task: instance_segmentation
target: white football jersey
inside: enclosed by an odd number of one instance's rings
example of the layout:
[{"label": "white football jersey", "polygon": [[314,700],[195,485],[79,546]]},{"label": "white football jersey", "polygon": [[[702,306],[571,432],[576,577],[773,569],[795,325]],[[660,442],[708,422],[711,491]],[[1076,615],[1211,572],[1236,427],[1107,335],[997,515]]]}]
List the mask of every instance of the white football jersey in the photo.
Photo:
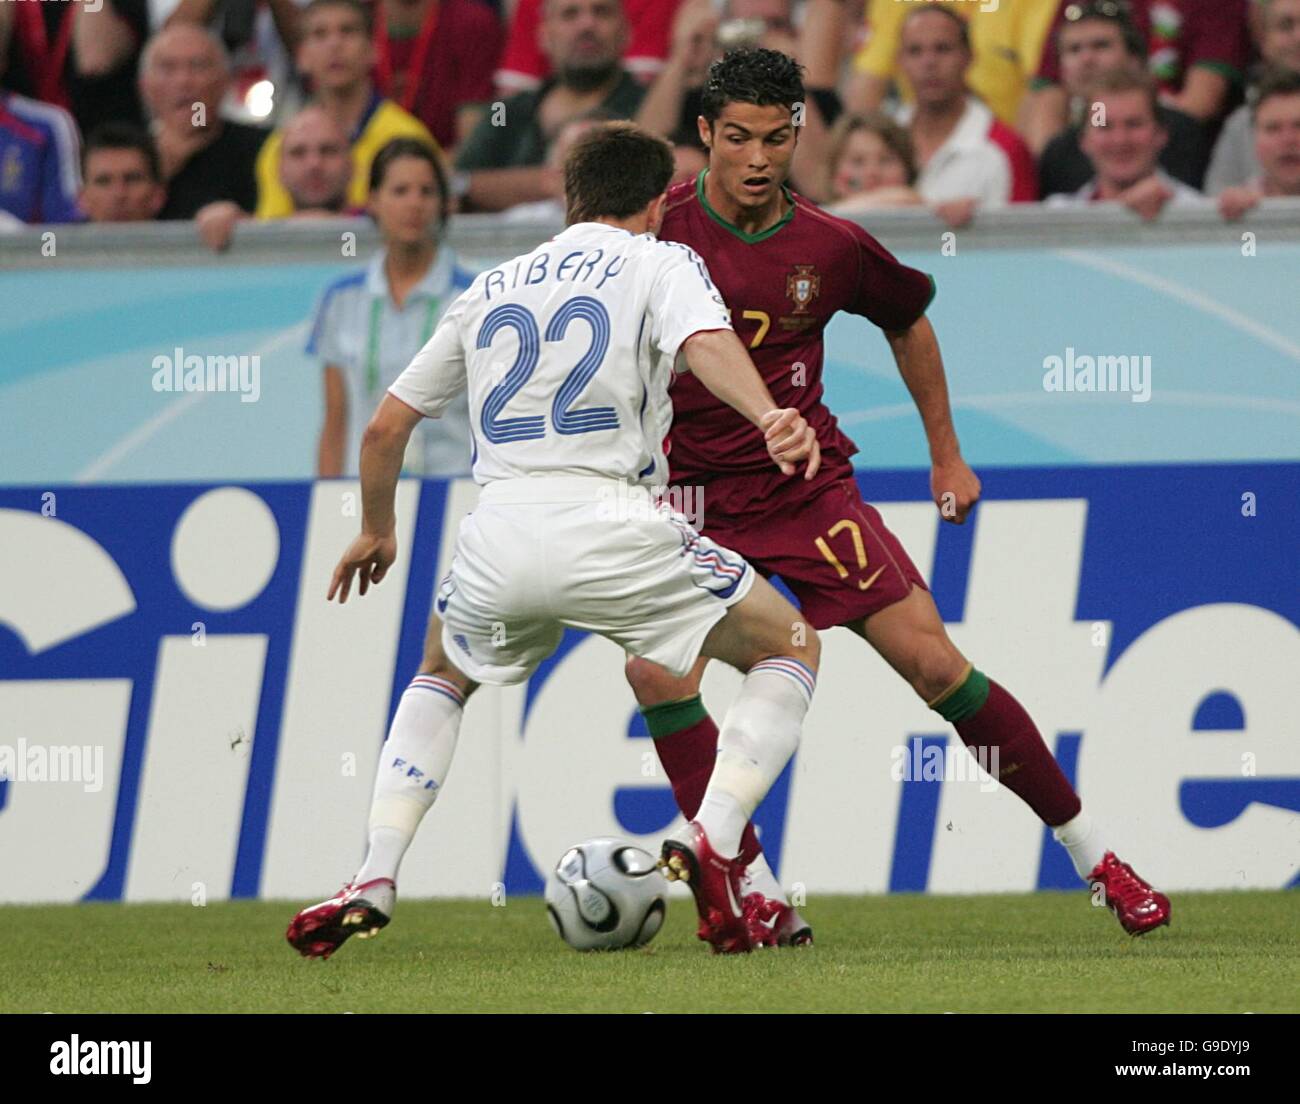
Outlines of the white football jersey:
[{"label": "white football jersey", "polygon": [[650,485],[667,483],[667,467],[663,446],[673,416],[668,391],[674,370],[685,370],[677,355],[682,342],[696,332],[731,328],[727,309],[702,260],[691,248],[599,223],[577,223],[532,252],[479,274],[444,314],[434,334],[388,391],[428,417],[436,417],[468,386],[473,476],[479,484],[540,474],[604,475]]}]

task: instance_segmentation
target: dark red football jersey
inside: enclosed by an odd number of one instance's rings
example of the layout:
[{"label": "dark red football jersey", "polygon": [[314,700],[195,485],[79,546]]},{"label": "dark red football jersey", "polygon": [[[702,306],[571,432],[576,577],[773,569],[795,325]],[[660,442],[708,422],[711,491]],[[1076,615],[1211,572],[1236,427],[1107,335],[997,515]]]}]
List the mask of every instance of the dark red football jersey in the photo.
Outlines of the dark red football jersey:
[{"label": "dark red football jersey", "polygon": [[[786,190],[794,205],[780,222],[759,234],[744,233],[712,210],[704,195],[705,169],[694,179],[671,188],[659,238],[686,244],[701,255],[731,314],[732,323],[779,407],[796,407],[817,433],[827,465],[844,465],[857,450],[823,402],[823,329],[838,310],[859,314],[884,330],[905,330],[925,312],[935,292],[931,276],[900,263],[862,227],[824,212],[809,200]],[[690,481],[723,474],[772,470],[773,466],[755,426],[706,390],[692,375],[686,372],[674,379],[670,393],[674,409],[669,458],[673,482]]]}]

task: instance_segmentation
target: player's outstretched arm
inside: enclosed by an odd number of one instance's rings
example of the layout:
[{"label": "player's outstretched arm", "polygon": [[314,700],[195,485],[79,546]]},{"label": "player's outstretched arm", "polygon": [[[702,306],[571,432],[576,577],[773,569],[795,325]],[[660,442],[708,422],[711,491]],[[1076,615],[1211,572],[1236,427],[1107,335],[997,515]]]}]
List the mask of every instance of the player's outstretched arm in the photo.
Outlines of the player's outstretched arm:
[{"label": "player's outstretched arm", "polygon": [[359,595],[365,595],[370,585],[380,583],[396,556],[394,496],[405,452],[411,433],[423,415],[391,395],[385,396],[363,435],[360,462],[363,508],[362,532],[352,543],[335,568],[326,599],[332,602],[337,592],[340,604],[346,602],[354,575],[359,574]]},{"label": "player's outstretched arm", "polygon": [[695,332],[681,346],[688,367],[710,393],[737,411],[763,431],[769,453],[782,472],[788,475],[795,472],[795,464],[807,460],[805,478],[812,479],[820,464],[820,449],[815,433],[796,409],[779,409],[739,339],[730,328]]},{"label": "player's outstretched arm", "polygon": [[886,331],[886,336],[903,379],[921,416],[929,447],[932,466],[931,483],[932,495],[945,520],[961,524],[979,497],[981,483],[962,457],[952,417],[946,380],[937,338],[927,317],[922,315],[910,328],[899,331]]}]

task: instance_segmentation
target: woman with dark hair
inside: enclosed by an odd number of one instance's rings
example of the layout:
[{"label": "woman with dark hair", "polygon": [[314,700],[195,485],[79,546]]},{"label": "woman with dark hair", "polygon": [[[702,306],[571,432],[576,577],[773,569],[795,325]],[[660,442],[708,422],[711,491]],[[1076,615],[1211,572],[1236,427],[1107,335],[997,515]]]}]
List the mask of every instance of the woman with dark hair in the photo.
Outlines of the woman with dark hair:
[{"label": "woman with dark hair", "polygon": [[[326,412],[318,444],[317,472],[321,476],[357,475],[361,438],[371,414],[391,384],[427,342],[447,306],[472,282],[473,276],[459,266],[451,249],[440,240],[451,202],[445,171],[436,154],[422,141],[400,137],[383,146],[371,164],[368,209],[382,236],[383,248],[364,269],[338,279],[322,293],[307,351],[323,361]],[[469,473],[472,443],[464,395],[441,419],[424,421],[413,436],[403,470],[408,475],[449,477]]]}]

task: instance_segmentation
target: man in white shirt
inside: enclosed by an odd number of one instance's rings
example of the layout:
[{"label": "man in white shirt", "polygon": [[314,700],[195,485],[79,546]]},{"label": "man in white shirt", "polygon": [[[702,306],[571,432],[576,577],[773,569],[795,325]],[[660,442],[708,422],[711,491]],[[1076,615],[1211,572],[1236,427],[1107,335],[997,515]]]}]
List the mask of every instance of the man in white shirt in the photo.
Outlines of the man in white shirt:
[{"label": "man in white shirt", "polygon": [[966,74],[972,60],[967,22],[948,8],[929,5],[919,6],[905,17],[900,32],[898,63],[915,92],[915,102],[897,112],[898,121],[910,130],[920,174],[915,186],[927,204],[953,226],[968,222],[976,209],[1037,199],[1037,175],[1031,155],[1018,134],[995,118],[993,112],[966,88]]},{"label": "man in white shirt", "polygon": [[1095,202],[1121,202],[1148,221],[1156,219],[1167,204],[1205,204],[1205,199],[1198,191],[1166,174],[1159,166],[1159,157],[1168,137],[1159,119],[1157,92],[1154,82],[1147,74],[1123,70],[1102,77],[1091,94],[1080,142],[1097,175],[1074,194],[1057,194],[1046,200],[1049,207],[1075,206]]},{"label": "man in white shirt", "polygon": [[821,460],[815,435],[796,409],[779,410],[729,323],[727,309],[698,255],[687,246],[655,239],[674,165],[670,146],[629,122],[598,127],[579,141],[564,165],[568,229],[530,253],[480,274],[447,311],[431,339],[389,390],[366,431],[361,454],[363,529],[335,570],[328,595],[344,602],[356,576],[361,594],[382,580],[396,556],[394,492],[408,438],[423,416],[437,417],[468,387],[474,478],[484,487],[479,505],[461,525],[451,570],[439,588],[421,669],[403,696],[381,754],[371,808],[369,848],[361,869],[336,897],[298,913],[286,937],[306,957],[327,957],[351,934],[373,934],[391,918],[400,861],[447,776],[465,701],[480,683],[517,684],[556,648],[565,626],[594,631],[681,676],[702,654],[724,660],[747,674],[740,693],[720,729],[717,763],[696,819],[664,845],[663,862],[693,889],[701,921],[700,936],[721,953],[747,952],[755,944],[754,919],[742,908],[740,838],[749,818],[793,753],[814,686],[820,646],[813,630],[791,632],[802,618],[744,559],[697,533],[681,515],[655,503],[648,480],[667,466],[662,445],[673,416],[667,393],[675,372],[691,370],[705,387],[752,422],[776,465],[790,477],[804,459],[810,479]]}]

